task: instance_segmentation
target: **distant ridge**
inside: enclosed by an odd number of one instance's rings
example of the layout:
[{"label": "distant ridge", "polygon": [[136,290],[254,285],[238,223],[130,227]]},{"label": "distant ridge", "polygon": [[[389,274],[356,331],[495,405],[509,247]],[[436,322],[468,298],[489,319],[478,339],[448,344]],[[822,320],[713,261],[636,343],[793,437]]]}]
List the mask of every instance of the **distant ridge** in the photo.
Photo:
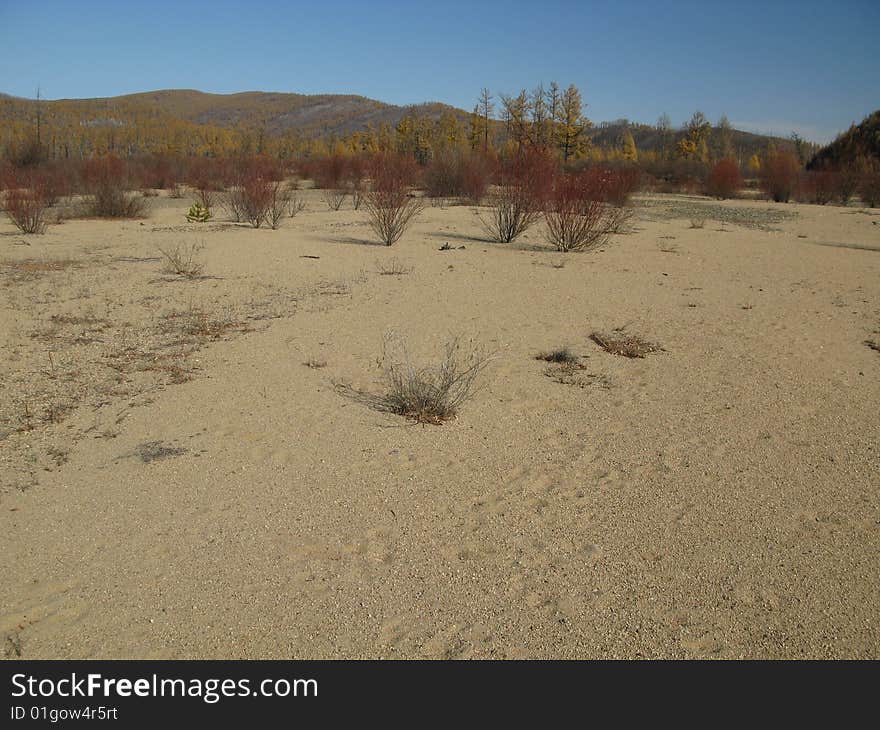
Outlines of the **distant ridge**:
[{"label": "distant ridge", "polygon": [[[64,127],[109,127],[180,124],[207,137],[212,129],[224,131],[246,129],[278,138],[292,132],[302,139],[339,138],[372,128],[377,130],[384,124],[393,128],[408,114],[436,120],[445,114],[453,114],[466,128],[470,112],[438,102],[427,102],[406,106],[394,105],[357,95],[324,94],[312,95],[289,93],[252,91],[229,94],[216,94],[187,89],[151,91],[105,98],[43,100],[40,104],[46,122]],[[619,120],[597,125],[589,132],[595,144],[603,147],[615,147],[626,130],[632,134],[639,150],[657,150],[661,144],[661,137],[654,126]],[[0,126],[7,120],[20,124],[33,118],[37,102],[0,93]],[[741,155],[761,152],[770,144],[788,143],[777,137],[733,130],[733,143]],[[500,130],[503,122],[494,122]]]}]

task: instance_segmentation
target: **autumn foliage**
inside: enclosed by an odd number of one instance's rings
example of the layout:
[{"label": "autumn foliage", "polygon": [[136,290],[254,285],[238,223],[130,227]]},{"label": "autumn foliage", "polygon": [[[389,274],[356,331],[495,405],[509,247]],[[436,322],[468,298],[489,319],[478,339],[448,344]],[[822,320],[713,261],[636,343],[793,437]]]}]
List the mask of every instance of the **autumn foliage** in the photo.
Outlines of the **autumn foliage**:
[{"label": "autumn foliage", "polygon": [[743,183],[738,163],[732,158],[724,158],[716,163],[709,172],[706,185],[706,193],[710,196],[721,199],[735,198]]},{"label": "autumn foliage", "polygon": [[792,197],[797,189],[800,168],[800,164],[797,158],[793,153],[786,151],[775,151],[768,154],[762,165],[760,172],[760,182],[761,188],[766,195],[776,202],[788,202]]}]

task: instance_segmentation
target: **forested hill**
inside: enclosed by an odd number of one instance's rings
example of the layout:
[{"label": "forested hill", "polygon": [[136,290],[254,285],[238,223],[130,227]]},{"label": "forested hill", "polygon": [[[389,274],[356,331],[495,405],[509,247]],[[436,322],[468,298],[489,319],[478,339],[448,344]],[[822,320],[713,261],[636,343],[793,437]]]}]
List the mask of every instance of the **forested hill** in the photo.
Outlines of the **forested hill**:
[{"label": "forested hill", "polygon": [[869,166],[875,166],[880,164],[880,109],[869,115],[859,125],[854,125],[848,130],[840,135],[830,144],[819,151],[807,165],[811,169]]},{"label": "forested hill", "polygon": [[[390,138],[405,119],[415,120],[413,134],[440,135],[458,140],[456,144],[466,144],[472,113],[436,101],[401,107],[356,95],[311,95],[264,92],[211,94],[193,90],[162,90],[108,98],[47,100],[38,101],[0,94],[0,156],[18,156],[37,137],[50,158],[110,153],[123,154],[221,155],[238,152],[289,155],[326,151],[340,140],[348,140],[352,149],[365,143],[358,135],[372,135],[373,139]],[[596,146],[607,149],[620,147],[630,133],[639,151],[654,152],[673,145],[685,133],[622,121],[595,125],[587,132]],[[737,155],[746,157],[787,141],[730,129],[730,140]],[[493,120],[491,135],[499,141],[505,136],[505,123]]]}]

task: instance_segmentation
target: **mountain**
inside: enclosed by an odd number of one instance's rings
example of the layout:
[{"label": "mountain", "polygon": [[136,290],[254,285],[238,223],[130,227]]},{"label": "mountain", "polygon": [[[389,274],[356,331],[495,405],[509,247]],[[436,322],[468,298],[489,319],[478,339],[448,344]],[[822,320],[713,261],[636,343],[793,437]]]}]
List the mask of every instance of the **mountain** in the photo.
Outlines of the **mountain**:
[{"label": "mountain", "polygon": [[817,152],[808,165],[808,169],[821,169],[825,167],[837,168],[842,167],[856,166],[862,164],[880,164],[880,109],[865,118],[860,124],[851,126],[850,129],[840,135],[831,143]]},{"label": "mountain", "polygon": [[[162,90],[107,98],[46,100],[40,102],[0,94],[0,153],[23,148],[31,141],[39,118],[42,144],[51,145],[50,156],[86,155],[111,151],[122,154],[149,152],[193,154],[222,154],[232,149],[262,149],[264,140],[297,139],[288,149],[303,150],[303,141],[344,137],[386,125],[392,129],[407,115],[433,122],[443,119],[456,121],[467,130],[470,113],[436,101],[403,107],[355,95],[313,95],[265,92],[246,92],[231,94],[213,94],[192,90]],[[624,132],[630,131],[640,151],[658,150],[664,142],[656,128],[620,120],[595,126],[591,131],[594,144],[604,148],[618,147]],[[732,130],[732,145],[740,157],[763,152],[769,144],[787,144],[785,140]],[[502,137],[505,127],[501,121],[493,122],[493,136]],[[682,135],[678,131],[665,141],[673,144]]]},{"label": "mountain", "polygon": [[[246,92],[231,94],[213,94],[192,90],[162,90],[107,98],[46,100],[40,103],[47,117],[62,113],[76,118],[77,123],[89,126],[107,124],[113,120],[123,125],[145,117],[169,118],[198,125],[228,129],[239,128],[262,129],[269,135],[278,136],[291,129],[308,138],[333,135],[342,136],[384,123],[394,126],[408,113],[437,119],[445,112],[450,112],[463,120],[468,116],[465,112],[440,103],[425,103],[412,106],[397,106],[355,95],[308,95],[288,93]],[[33,117],[37,102],[0,94],[0,104],[11,107],[6,113],[14,117]]]}]

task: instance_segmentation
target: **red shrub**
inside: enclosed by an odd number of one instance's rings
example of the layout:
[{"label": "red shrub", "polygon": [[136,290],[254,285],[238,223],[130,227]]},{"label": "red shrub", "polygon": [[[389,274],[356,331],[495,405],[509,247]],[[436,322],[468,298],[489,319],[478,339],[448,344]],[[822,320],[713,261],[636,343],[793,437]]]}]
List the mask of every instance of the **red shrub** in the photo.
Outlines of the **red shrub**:
[{"label": "red shrub", "polygon": [[760,173],[760,182],[762,190],[772,199],[777,202],[788,202],[796,190],[800,169],[799,159],[793,153],[786,151],[775,151],[768,154],[762,165]]},{"label": "red shrub", "polygon": [[497,166],[497,160],[487,155],[476,153],[466,157],[462,158],[461,187],[461,197],[478,206],[485,196],[494,170]]},{"label": "red shrub", "polygon": [[114,156],[89,159],[84,162],[82,172],[84,184],[87,191],[86,208],[88,214],[98,217],[112,217],[133,218],[142,215],[144,211],[144,201],[140,197],[128,195],[126,191],[131,187],[129,172],[125,162]]},{"label": "red shrub", "polygon": [[10,186],[5,192],[3,203],[7,214],[11,220],[22,233],[29,234],[41,234],[45,232],[45,211],[48,206],[45,190],[39,175],[33,172],[25,176],[21,176],[16,179],[11,178],[5,183]]},{"label": "red shrub", "polygon": [[832,201],[835,197],[837,188],[836,175],[833,171],[825,169],[807,172],[802,175],[799,182],[798,199],[806,202],[823,205]]},{"label": "red shrub", "polygon": [[331,189],[338,189],[343,187],[343,183],[346,171],[346,159],[341,155],[336,154],[311,161],[311,168],[310,172],[316,188]]},{"label": "red shrub", "polygon": [[345,189],[352,199],[354,209],[358,210],[362,201],[365,191],[368,163],[366,159],[361,156],[348,158],[344,167],[343,180]]},{"label": "red shrub", "polygon": [[609,188],[619,183],[609,171],[596,168],[580,173],[559,175],[556,180],[545,213],[549,239],[561,251],[580,251],[598,247],[605,243],[609,234],[619,231],[624,221],[629,217],[630,211],[609,201]]},{"label": "red shrub", "polygon": [[736,198],[738,190],[742,187],[743,182],[738,163],[733,158],[724,158],[716,163],[709,173],[706,185],[706,194],[720,199]]},{"label": "red shrub", "polygon": [[512,242],[537,222],[552,193],[554,180],[558,170],[558,164],[548,155],[538,150],[527,150],[498,166],[498,184],[488,197],[488,212],[478,214],[483,227],[492,240],[507,243]]},{"label": "red shrub", "polygon": [[382,154],[371,160],[370,169],[371,187],[365,196],[364,202],[373,230],[386,246],[390,246],[397,242],[413,219],[423,208],[423,200],[411,194],[410,189],[417,176],[417,171],[413,158]]},{"label": "red shrub", "polygon": [[552,193],[554,185],[559,169],[559,164],[548,152],[534,148],[528,148],[506,163],[501,166],[501,186],[508,186],[512,185],[521,188],[524,193],[529,196],[534,207],[538,210],[543,210]]}]

